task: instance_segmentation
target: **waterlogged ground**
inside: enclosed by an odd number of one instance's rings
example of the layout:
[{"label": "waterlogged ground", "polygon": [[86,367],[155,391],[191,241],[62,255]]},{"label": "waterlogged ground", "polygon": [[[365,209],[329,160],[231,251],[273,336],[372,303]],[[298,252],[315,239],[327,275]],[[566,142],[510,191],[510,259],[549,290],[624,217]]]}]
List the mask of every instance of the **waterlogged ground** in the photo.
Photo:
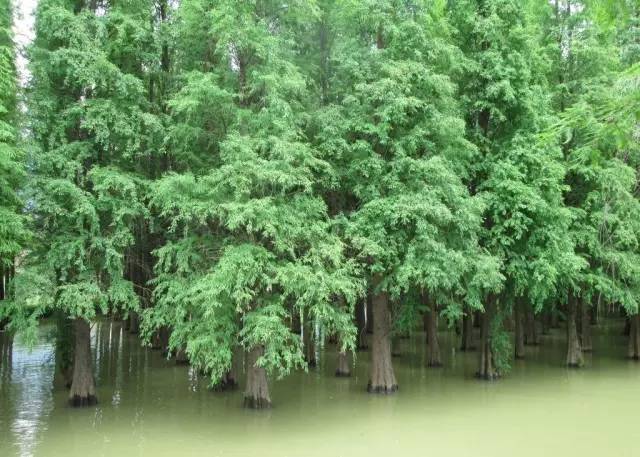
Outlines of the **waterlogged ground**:
[{"label": "waterlogged ground", "polygon": [[38,346],[29,352],[16,337],[8,356],[5,342],[0,370],[0,456],[140,456],[149,457],[224,456],[333,457],[434,455],[443,457],[486,456],[638,456],[640,364],[624,360],[626,340],[620,334],[621,322],[611,322],[595,331],[593,358],[587,355],[587,368],[577,371],[563,368],[563,330],[542,337],[542,347],[527,348],[527,361],[517,361],[508,377],[493,383],[475,380],[476,354],[455,351],[454,332],[442,332],[444,369],[425,369],[421,334],[402,342],[402,355],[394,359],[400,391],[393,396],[373,396],[366,393],[368,352],[359,352],[353,378],[334,378],[335,360],[331,344],[325,348],[318,370],[296,374],[272,384],[273,409],[262,413],[242,409],[242,391],[220,394],[207,390],[207,381],[192,370],[163,359],[158,352],[140,347],[136,338],[122,332],[120,324],[105,322],[93,326],[99,405],[88,409],[72,409],[66,406],[66,390],[54,385],[54,361],[50,326],[43,325]]}]

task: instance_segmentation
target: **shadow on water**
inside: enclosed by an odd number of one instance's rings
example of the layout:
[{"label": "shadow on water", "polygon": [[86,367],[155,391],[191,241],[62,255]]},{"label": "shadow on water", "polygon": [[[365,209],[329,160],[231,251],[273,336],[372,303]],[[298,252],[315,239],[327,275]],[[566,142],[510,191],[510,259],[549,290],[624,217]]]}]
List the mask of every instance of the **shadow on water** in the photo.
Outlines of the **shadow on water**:
[{"label": "shadow on water", "polygon": [[351,378],[335,378],[336,355],[334,345],[326,344],[317,369],[293,374],[280,381],[272,381],[273,409],[261,412],[243,410],[241,389],[226,393],[211,393],[207,380],[190,367],[181,366],[144,347],[117,322],[103,321],[92,325],[92,343],[99,405],[85,409],[71,409],[66,405],[67,393],[63,387],[54,387],[55,357],[50,323],[42,324],[37,346],[30,352],[17,336],[12,344],[4,335],[0,348],[0,456],[154,456],[328,456],[423,455],[426,451],[449,456],[538,456],[543,453],[587,456],[634,455],[633,443],[637,437],[634,400],[640,379],[640,364],[624,360],[626,340],[621,334],[621,321],[610,321],[595,330],[593,354],[586,355],[587,367],[581,371],[564,369],[564,330],[556,329],[541,338],[541,345],[526,347],[526,361],[515,361],[510,375],[494,383],[475,380],[477,353],[457,351],[459,340],[453,331],[440,332],[443,368],[425,368],[424,333],[400,341],[400,356],[393,359],[401,391],[392,396],[367,395],[369,352],[357,352]]}]

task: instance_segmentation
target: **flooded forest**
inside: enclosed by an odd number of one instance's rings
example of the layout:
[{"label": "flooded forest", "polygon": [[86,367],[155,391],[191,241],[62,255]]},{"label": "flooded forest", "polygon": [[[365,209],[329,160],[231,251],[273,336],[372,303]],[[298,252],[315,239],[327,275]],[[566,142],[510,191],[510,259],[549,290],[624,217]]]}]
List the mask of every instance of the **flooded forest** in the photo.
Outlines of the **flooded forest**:
[{"label": "flooded forest", "polygon": [[635,455],[635,390],[640,377],[640,0],[0,0],[0,456],[17,456],[363,456],[440,454],[454,456]]}]

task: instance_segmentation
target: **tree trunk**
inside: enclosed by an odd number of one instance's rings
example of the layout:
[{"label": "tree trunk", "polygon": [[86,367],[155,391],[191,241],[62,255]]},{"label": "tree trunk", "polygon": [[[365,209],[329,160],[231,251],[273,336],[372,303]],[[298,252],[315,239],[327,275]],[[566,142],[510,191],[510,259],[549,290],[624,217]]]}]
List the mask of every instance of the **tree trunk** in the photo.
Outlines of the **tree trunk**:
[{"label": "tree trunk", "polygon": [[583,352],[591,352],[593,349],[592,339],[591,324],[591,311],[589,306],[581,300],[580,311],[581,309],[581,318],[580,322],[581,328],[580,327],[581,347]]},{"label": "tree trunk", "polygon": [[487,305],[485,311],[481,316],[480,323],[480,330],[481,336],[480,341],[479,362],[479,369],[476,375],[478,378],[486,380],[492,380],[497,379],[498,375],[495,365],[493,356],[491,336],[491,321],[493,317],[495,302],[494,304],[495,297],[492,296],[487,299]]},{"label": "tree trunk", "polygon": [[551,328],[559,328],[559,311],[556,307],[550,311],[550,314]]},{"label": "tree trunk", "polygon": [[214,390],[221,391],[234,390],[238,385],[242,370],[243,362],[243,350],[237,346],[233,348],[231,367],[219,382],[215,385]]},{"label": "tree trunk", "polygon": [[576,322],[577,314],[577,298],[574,294],[570,294],[567,306],[567,351],[566,364],[570,367],[579,367],[583,366],[584,362],[579,338],[578,338]]},{"label": "tree trunk", "polygon": [[356,304],[355,314],[356,314],[357,337],[356,340],[357,350],[366,350],[367,348],[366,336],[367,330],[366,307],[366,300],[359,300]]},{"label": "tree trunk", "polygon": [[427,331],[427,366],[432,367],[441,367],[442,365],[440,354],[440,351],[438,339],[437,316],[437,307],[434,300],[429,300],[429,309],[425,312]]},{"label": "tree trunk", "polygon": [[245,407],[256,409],[262,409],[271,407],[271,402],[268,385],[266,370],[256,365],[257,360],[264,354],[264,346],[256,346],[247,353],[247,366],[246,387],[244,395],[244,403]]},{"label": "tree trunk", "polygon": [[366,298],[366,326],[368,334],[373,334],[374,323],[373,302],[373,298],[370,292]]},{"label": "tree trunk", "polygon": [[305,320],[303,328],[303,338],[305,359],[309,367],[317,367],[317,362],[315,338],[315,326],[308,316]]},{"label": "tree trunk", "polygon": [[184,346],[180,346],[180,347],[176,349],[175,360],[176,364],[181,365],[185,365],[189,363],[188,357],[186,351],[186,347]]},{"label": "tree trunk", "polygon": [[139,317],[137,313],[133,311],[129,313],[129,320],[128,331],[132,334],[139,334],[140,328],[139,321]]},{"label": "tree trunk", "polygon": [[539,344],[536,323],[534,310],[529,306],[523,304],[523,315],[525,323],[525,336],[524,341],[526,345],[534,346]]},{"label": "tree trunk", "polygon": [[460,351],[470,351],[475,350],[475,346],[473,340],[473,315],[471,311],[466,311],[463,316],[462,327],[462,341]]},{"label": "tree trunk", "polygon": [[514,346],[515,350],[515,359],[524,359],[525,357],[524,337],[523,320],[523,305],[522,301],[519,296],[516,300],[514,307],[515,333],[515,342]]},{"label": "tree trunk", "polygon": [[394,393],[398,388],[392,363],[391,350],[391,328],[389,302],[389,298],[387,292],[376,290],[380,282],[380,277],[375,277],[373,283],[374,288],[372,297],[373,329],[371,359],[371,371],[368,389],[369,393]]},{"label": "tree trunk", "polygon": [[74,322],[75,338],[74,361],[72,382],[69,395],[69,402],[71,406],[78,407],[95,405],[97,401],[95,390],[95,383],[92,368],[90,337],[90,324],[84,318],[76,318]]},{"label": "tree trunk", "polygon": [[628,319],[629,323],[628,355],[629,359],[640,360],[640,314],[630,315]]},{"label": "tree trunk", "polygon": [[335,374],[336,377],[351,377],[351,367],[349,353],[341,350],[341,343],[339,340],[338,347],[337,366]]},{"label": "tree trunk", "polygon": [[542,315],[542,335],[546,335],[550,334],[551,322],[551,315],[549,311],[545,310]]}]

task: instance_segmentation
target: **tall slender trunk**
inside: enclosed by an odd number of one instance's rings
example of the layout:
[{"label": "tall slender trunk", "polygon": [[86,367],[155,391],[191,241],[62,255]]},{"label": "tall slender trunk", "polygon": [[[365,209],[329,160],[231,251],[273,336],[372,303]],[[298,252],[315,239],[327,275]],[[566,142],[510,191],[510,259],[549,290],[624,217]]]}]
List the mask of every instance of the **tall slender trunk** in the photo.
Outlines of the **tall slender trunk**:
[{"label": "tall slender trunk", "polygon": [[437,318],[437,306],[434,300],[428,298],[428,303],[429,309],[426,311],[425,316],[427,330],[426,334],[427,338],[427,366],[432,367],[442,367],[438,337]]},{"label": "tall slender trunk", "polygon": [[547,335],[550,333],[551,323],[551,315],[549,311],[545,310],[542,315],[542,335]]},{"label": "tall slender trunk", "polygon": [[74,361],[72,381],[69,396],[69,402],[73,407],[89,406],[97,404],[97,399],[95,389],[95,382],[92,369],[90,338],[90,326],[89,322],[82,318],[76,318],[74,322],[75,338]]},{"label": "tall slender trunk", "polygon": [[628,319],[629,323],[628,355],[629,359],[640,360],[640,314],[630,315]]},{"label": "tall slender trunk", "polygon": [[579,339],[578,337],[576,321],[577,315],[577,297],[572,293],[570,293],[567,305],[567,351],[566,364],[570,367],[583,367],[584,361]]},{"label": "tall slender trunk", "polygon": [[580,338],[582,350],[584,352],[591,352],[593,348],[591,326],[591,307],[586,304],[583,299],[581,300],[580,307],[581,314],[580,325]]},{"label": "tall slender trunk", "polygon": [[514,334],[515,338],[515,342],[514,346],[516,359],[524,359],[525,357],[524,337],[523,320],[523,305],[521,297],[517,297],[514,306],[514,310],[515,330]]},{"label": "tall slender trunk", "polygon": [[256,365],[257,360],[264,354],[264,346],[255,346],[247,353],[247,367],[246,386],[244,396],[244,403],[245,407],[256,409],[270,408],[271,404],[266,370]]},{"label": "tall slender trunk", "polygon": [[525,337],[524,341],[526,345],[534,346],[539,344],[536,322],[535,315],[534,311],[530,305],[523,305],[523,314],[525,325]]},{"label": "tall slender trunk", "polygon": [[368,391],[371,393],[394,393],[398,388],[392,363],[391,350],[391,321],[389,305],[389,298],[387,293],[376,289],[382,280],[379,276],[375,276],[373,280],[372,310],[374,323],[373,328],[371,359],[371,370]]},{"label": "tall slender trunk", "polygon": [[468,310],[463,314],[462,325],[462,334],[461,351],[470,351],[475,350],[475,345],[473,339],[473,315],[472,311]]},{"label": "tall slender trunk", "polygon": [[316,343],[315,330],[315,326],[308,315],[305,319],[303,329],[303,339],[305,359],[309,367],[317,367]]},{"label": "tall slender trunk", "polygon": [[494,315],[495,297],[491,296],[487,298],[487,305],[485,308],[485,312],[481,315],[480,328],[479,369],[477,373],[478,378],[486,380],[495,380],[499,375],[495,367],[492,345],[491,324]]},{"label": "tall slender trunk", "polygon": [[357,350],[363,350],[367,349],[366,335],[367,331],[366,306],[366,300],[359,300],[356,304],[355,314],[356,318],[357,336],[356,340]]}]

